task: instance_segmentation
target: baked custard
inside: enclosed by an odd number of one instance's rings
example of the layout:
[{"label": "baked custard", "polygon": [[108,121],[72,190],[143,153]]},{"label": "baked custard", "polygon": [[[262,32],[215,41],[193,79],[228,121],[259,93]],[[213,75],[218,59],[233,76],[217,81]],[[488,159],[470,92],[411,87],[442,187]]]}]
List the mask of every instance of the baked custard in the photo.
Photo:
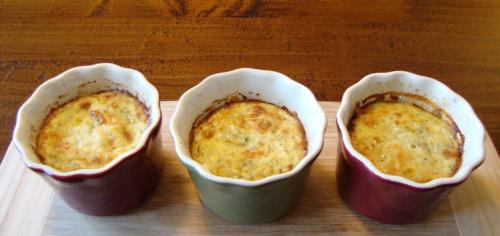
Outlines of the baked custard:
[{"label": "baked custard", "polygon": [[115,91],[108,91],[81,97],[67,103],[53,110],[45,120],[37,137],[36,150],[44,164],[51,166],[61,171],[70,171],[78,169],[89,169],[102,167],[118,156],[134,148],[138,143],[148,125],[148,117],[146,109],[143,104],[129,94]]},{"label": "baked custard", "polygon": [[351,141],[354,148],[369,159],[380,171],[387,174],[401,176],[419,183],[424,183],[437,178],[453,176],[461,164],[461,160],[463,139],[458,129],[449,116],[447,120],[436,114],[443,111],[439,109],[432,113],[410,103],[404,102],[379,100],[357,108],[357,109],[348,127]]},{"label": "baked custard", "polygon": [[230,103],[215,111],[192,129],[191,134],[191,154],[193,159],[198,162],[207,170],[213,174],[218,176],[255,181],[269,176],[287,172],[293,169],[305,155],[307,150],[307,144],[303,126],[296,116],[285,109],[272,104],[258,101],[241,101]]}]

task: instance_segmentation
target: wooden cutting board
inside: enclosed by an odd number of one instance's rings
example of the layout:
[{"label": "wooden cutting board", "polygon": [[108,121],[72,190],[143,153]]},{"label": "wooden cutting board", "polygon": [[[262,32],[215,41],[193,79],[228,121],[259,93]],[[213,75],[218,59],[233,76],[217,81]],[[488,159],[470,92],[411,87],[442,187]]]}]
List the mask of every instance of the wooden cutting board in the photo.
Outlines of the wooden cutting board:
[{"label": "wooden cutting board", "polygon": [[0,168],[0,235],[138,235],[177,234],[258,234],[268,233],[279,234],[334,233],[372,235],[370,234],[423,235],[500,235],[500,159],[488,135],[485,143],[486,151],[486,161],[440,205],[428,220],[417,224],[405,225],[384,225],[368,219],[349,208],[337,194],[335,178],[337,138],[335,124],[335,115],[339,102],[320,102],[327,114],[329,125],[326,132],[324,149],[313,166],[302,197],[296,208],[283,218],[272,223],[259,225],[239,225],[226,222],[211,213],[198,199],[195,187],[190,180],[189,175],[176,156],[171,138],[168,132],[168,124],[177,102],[168,101],[161,103],[163,118],[161,134],[157,140],[155,154],[165,158],[166,169],[159,186],[153,196],[141,207],[126,215],[109,217],[94,217],[81,214],[68,207],[50,188],[41,178],[26,168],[12,143]]}]

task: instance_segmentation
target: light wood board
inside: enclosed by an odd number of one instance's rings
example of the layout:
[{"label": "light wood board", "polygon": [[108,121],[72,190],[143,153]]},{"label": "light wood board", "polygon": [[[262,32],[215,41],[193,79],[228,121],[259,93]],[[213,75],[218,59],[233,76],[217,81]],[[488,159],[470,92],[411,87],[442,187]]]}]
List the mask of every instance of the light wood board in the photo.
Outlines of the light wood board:
[{"label": "light wood board", "polygon": [[0,169],[0,235],[114,235],[219,234],[293,234],[316,233],[358,234],[433,235],[500,235],[500,174],[500,159],[488,135],[485,145],[486,149],[486,160],[470,177],[466,182],[459,186],[449,198],[444,200],[428,220],[417,224],[405,225],[384,225],[368,219],[352,210],[342,201],[337,192],[335,179],[337,136],[334,118],[339,102],[320,102],[327,114],[329,125],[326,132],[324,149],[313,166],[302,197],[296,208],[283,218],[272,223],[259,225],[239,225],[226,222],[211,213],[199,200],[195,189],[187,172],[175,155],[171,138],[168,132],[168,123],[177,102],[161,102],[163,117],[161,130],[154,153],[165,159],[166,170],[154,195],[141,207],[126,215],[109,217],[94,217],[81,214],[68,207],[50,188],[42,179],[25,167],[19,155],[11,143]]}]

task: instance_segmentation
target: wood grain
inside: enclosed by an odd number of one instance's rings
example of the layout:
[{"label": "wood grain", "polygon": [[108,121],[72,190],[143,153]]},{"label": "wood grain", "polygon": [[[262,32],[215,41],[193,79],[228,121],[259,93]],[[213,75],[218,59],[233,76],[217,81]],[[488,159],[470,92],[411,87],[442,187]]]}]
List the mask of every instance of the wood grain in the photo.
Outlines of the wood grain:
[{"label": "wood grain", "polygon": [[17,109],[40,83],[73,66],[102,62],[112,62],[139,69],[159,89],[162,99],[175,100],[186,90],[210,74],[242,67],[252,67],[275,70],[286,74],[311,88],[320,100],[340,100],[343,91],[365,75],[374,72],[397,70],[406,70],[436,78],[444,82],[471,102],[495,142],[500,144],[500,26],[500,1],[416,1],[412,0],[386,1],[280,1],[236,0],[224,1],[178,0],[122,1],[100,0],[69,1],[27,0],[19,1],[5,0],[0,2],[0,153],[4,153],[9,143]]},{"label": "wood grain", "polygon": [[[485,223],[493,219],[500,220],[500,200],[499,196],[500,184],[500,159],[495,157],[499,157],[498,153],[495,149],[493,144],[489,138],[485,143],[486,158],[481,167],[472,173],[468,180],[454,191],[450,198],[460,231],[462,235],[479,235],[480,230],[485,235],[496,235],[500,234],[500,224],[491,224]],[[476,212],[481,212],[481,214],[470,214],[471,211]]]},{"label": "wood grain", "polygon": [[[97,217],[87,216],[76,212],[67,206],[43,181],[24,167],[17,152],[11,146],[0,168],[0,235],[7,233],[14,235],[103,235],[214,234],[298,234],[313,233],[355,235],[386,234],[399,235],[497,235],[500,231],[497,222],[500,211],[500,203],[497,196],[500,192],[500,177],[496,171],[500,166],[500,160],[488,136],[486,143],[486,160],[465,183],[458,187],[449,199],[444,200],[428,220],[419,224],[403,225],[384,225],[370,220],[350,209],[340,198],[336,190],[335,174],[337,138],[334,117],[339,102],[320,102],[327,114],[329,124],[325,137],[325,147],[313,166],[302,198],[297,207],[285,217],[273,223],[260,225],[239,225],[228,223],[214,215],[199,201],[194,187],[187,172],[175,155],[171,138],[168,132],[168,124],[176,102],[161,102],[163,118],[159,138],[155,140],[156,147],[154,153],[165,160],[166,170],[154,195],[140,208],[126,215],[110,217]],[[33,201],[33,192],[42,197]]]},{"label": "wood grain", "polygon": [[42,179],[24,165],[19,154],[11,143],[5,155],[6,159],[0,166],[0,235],[38,235],[42,232],[51,203],[55,193],[52,190]]}]

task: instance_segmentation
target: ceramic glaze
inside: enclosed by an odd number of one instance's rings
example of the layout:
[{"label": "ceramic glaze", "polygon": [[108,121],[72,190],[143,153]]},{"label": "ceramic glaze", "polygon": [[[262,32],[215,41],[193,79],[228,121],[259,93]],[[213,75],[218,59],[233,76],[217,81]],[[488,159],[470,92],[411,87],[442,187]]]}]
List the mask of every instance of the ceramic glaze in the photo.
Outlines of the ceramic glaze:
[{"label": "ceramic glaze", "polygon": [[[170,124],[170,131],[174,141],[176,152],[180,160],[188,170],[197,189],[201,200],[214,213],[229,221],[241,223],[260,223],[272,221],[284,215],[295,206],[303,188],[309,169],[321,150],[327,123],[325,114],[310,90],[282,74],[276,72],[244,68],[210,76],[183,94],[178,103]],[[302,122],[308,143],[307,153],[301,161],[290,171],[254,181],[217,176],[204,169],[202,165],[192,159],[190,154],[189,139],[193,122],[216,101],[229,97],[235,94],[240,94],[252,99],[260,100],[280,106],[284,106],[292,112],[296,112],[298,119]]]},{"label": "ceramic glaze", "polygon": [[[27,166],[37,173],[73,208],[83,213],[94,215],[112,215],[127,212],[139,205],[149,196],[158,182],[160,172],[150,154],[152,149],[152,139],[158,134],[161,118],[159,103],[159,95],[155,87],[148,82],[140,72],[107,63],[77,67],[69,70],[43,83],[21,107],[18,113],[13,137],[15,145]],[[111,162],[99,168],[93,169],[80,169],[64,172],[42,163],[33,149],[34,140],[43,121],[52,109],[78,97],[107,90],[115,90],[126,91],[139,99],[147,107],[149,118],[149,123],[140,140],[134,148],[118,156]]]},{"label": "ceramic glaze", "polygon": [[[339,146],[337,172],[338,190],[343,199],[354,209],[368,217],[383,223],[400,224],[412,223],[426,218],[439,203],[443,199],[445,199],[453,188],[462,182],[470,175],[471,171],[479,166],[484,159],[484,142],[485,134],[483,125],[475,114],[471,106],[461,97],[439,81],[407,72],[397,71],[386,73],[377,73],[366,76],[360,81],[346,90],[337,113],[337,124],[339,135]],[[352,147],[347,128],[348,123],[352,116],[357,103],[374,94],[381,94],[389,92],[399,92],[415,94],[426,97],[449,114],[463,134],[465,142],[463,147],[462,164],[452,177],[437,178],[425,183],[418,183],[400,176],[390,175],[381,172],[364,156],[358,152]]]}]

